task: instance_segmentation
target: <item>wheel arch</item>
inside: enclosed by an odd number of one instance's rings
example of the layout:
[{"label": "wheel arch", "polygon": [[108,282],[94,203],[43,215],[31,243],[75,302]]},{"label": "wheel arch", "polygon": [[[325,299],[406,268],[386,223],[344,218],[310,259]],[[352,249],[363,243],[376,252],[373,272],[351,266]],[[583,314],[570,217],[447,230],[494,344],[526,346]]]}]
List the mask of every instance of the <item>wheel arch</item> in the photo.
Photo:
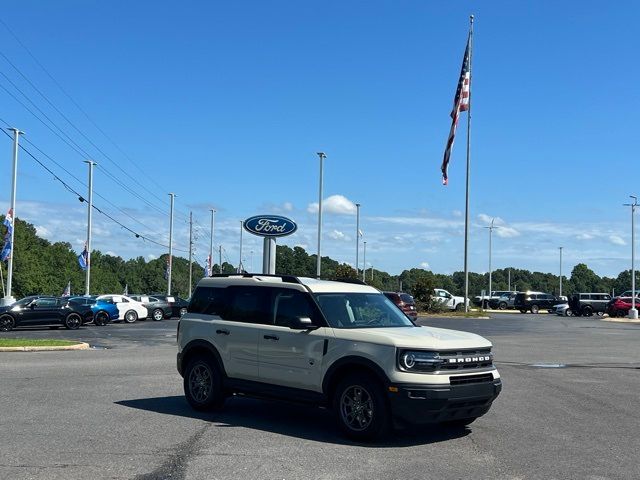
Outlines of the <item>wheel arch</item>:
[{"label": "wheel arch", "polygon": [[179,374],[184,375],[184,370],[189,361],[193,358],[200,355],[211,357],[214,359],[221,373],[226,377],[226,371],[225,371],[221,356],[215,346],[206,340],[196,339],[188,343],[182,350],[182,357],[180,370]]},{"label": "wheel arch", "polygon": [[335,388],[340,381],[348,375],[355,372],[368,373],[372,374],[381,384],[386,389],[390,383],[389,379],[382,368],[373,361],[363,357],[357,356],[348,356],[338,360],[331,365],[324,376],[322,384],[322,391],[330,404]]}]

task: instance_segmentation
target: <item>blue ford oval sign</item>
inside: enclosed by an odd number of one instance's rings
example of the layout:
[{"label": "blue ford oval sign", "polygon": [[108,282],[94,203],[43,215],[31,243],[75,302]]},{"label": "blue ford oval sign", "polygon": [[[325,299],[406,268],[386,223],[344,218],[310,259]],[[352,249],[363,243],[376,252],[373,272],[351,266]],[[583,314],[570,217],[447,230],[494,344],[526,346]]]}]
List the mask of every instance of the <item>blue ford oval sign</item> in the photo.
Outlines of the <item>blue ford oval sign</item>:
[{"label": "blue ford oval sign", "polygon": [[295,222],[288,218],[276,215],[259,215],[248,218],[244,222],[244,228],[249,232],[259,236],[268,237],[273,237],[286,236],[292,234],[297,230],[297,226]]}]

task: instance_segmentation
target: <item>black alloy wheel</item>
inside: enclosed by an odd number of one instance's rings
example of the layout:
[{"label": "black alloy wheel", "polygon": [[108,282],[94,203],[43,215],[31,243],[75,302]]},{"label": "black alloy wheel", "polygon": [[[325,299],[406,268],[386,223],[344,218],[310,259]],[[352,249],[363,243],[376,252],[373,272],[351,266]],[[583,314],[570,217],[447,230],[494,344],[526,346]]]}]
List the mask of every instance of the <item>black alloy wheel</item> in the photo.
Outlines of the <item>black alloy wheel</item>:
[{"label": "black alloy wheel", "polygon": [[138,317],[138,316],[137,312],[133,310],[130,310],[125,313],[124,320],[127,323],[133,323],[137,321]]},{"label": "black alloy wheel", "polygon": [[216,363],[209,357],[199,356],[190,360],[185,370],[184,374],[183,385],[186,399],[193,408],[200,411],[205,411],[219,408],[223,405],[225,398],[224,392],[222,386],[222,376]]},{"label": "black alloy wheel", "polygon": [[343,433],[348,437],[357,440],[371,440],[382,436],[390,427],[390,420],[389,409],[380,384],[373,376],[366,374],[352,374],[343,379],[336,388],[333,400],[333,406],[338,424]]},{"label": "black alloy wheel", "polygon": [[109,321],[109,316],[106,312],[100,311],[95,314],[94,319],[94,325],[99,326],[103,326],[110,322]]},{"label": "black alloy wheel", "polygon": [[15,326],[15,322],[13,318],[9,315],[4,315],[0,316],[0,331],[5,331],[3,332],[11,331]]},{"label": "black alloy wheel", "polygon": [[183,307],[179,309],[179,315],[180,317],[184,316],[187,312],[187,308]]},{"label": "black alloy wheel", "polygon": [[79,328],[82,324],[82,319],[79,314],[75,313],[70,313],[65,319],[64,323],[66,328],[70,330],[75,330]]},{"label": "black alloy wheel", "polygon": [[164,316],[164,312],[160,309],[154,309],[152,313],[152,319],[155,321],[159,321],[163,320]]},{"label": "black alloy wheel", "polygon": [[593,312],[593,309],[589,306],[584,306],[582,310],[582,315],[586,317],[592,316]]}]

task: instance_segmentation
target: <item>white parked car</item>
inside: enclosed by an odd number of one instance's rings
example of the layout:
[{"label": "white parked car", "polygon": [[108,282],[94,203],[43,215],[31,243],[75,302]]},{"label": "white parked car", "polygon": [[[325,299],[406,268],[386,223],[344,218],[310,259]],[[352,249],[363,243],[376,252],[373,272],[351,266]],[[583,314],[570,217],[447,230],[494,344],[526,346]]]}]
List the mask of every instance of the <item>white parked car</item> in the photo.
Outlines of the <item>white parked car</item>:
[{"label": "white parked car", "polygon": [[567,303],[564,303],[553,306],[554,311],[557,315],[564,316],[573,316],[572,310],[571,309]]},{"label": "white parked car", "polygon": [[123,320],[127,323],[133,323],[139,318],[146,319],[148,315],[148,309],[140,303],[125,295],[105,294],[97,297],[97,300],[106,301],[114,304],[118,307],[119,316],[118,320]]},{"label": "white parked car", "polygon": [[[459,296],[455,296],[450,293],[444,289],[434,288],[434,294],[433,298],[452,310],[456,310],[460,311],[464,309],[465,302],[463,297]],[[469,300],[467,299],[465,304],[469,305]]]}]

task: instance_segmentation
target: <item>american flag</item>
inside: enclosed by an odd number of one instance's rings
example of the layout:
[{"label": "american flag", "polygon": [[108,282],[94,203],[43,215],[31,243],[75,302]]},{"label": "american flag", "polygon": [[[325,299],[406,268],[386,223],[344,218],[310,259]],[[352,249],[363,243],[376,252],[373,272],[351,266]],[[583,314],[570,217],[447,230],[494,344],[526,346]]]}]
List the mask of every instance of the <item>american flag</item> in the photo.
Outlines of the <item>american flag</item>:
[{"label": "american flag", "polygon": [[442,181],[443,185],[448,185],[448,166],[453,145],[458,121],[460,113],[469,109],[470,86],[470,53],[471,33],[469,35],[463,59],[462,66],[454,100],[454,106],[451,113],[452,123],[445,151],[441,168],[442,174]]}]

